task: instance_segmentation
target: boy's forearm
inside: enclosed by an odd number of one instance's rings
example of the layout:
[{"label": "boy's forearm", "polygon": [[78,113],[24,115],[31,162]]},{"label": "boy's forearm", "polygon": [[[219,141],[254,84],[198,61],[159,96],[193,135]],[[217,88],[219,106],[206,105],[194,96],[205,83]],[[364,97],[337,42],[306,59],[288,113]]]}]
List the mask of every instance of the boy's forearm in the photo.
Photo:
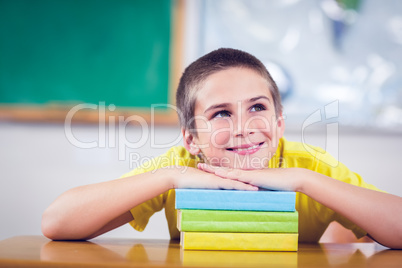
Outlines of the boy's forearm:
[{"label": "boy's forearm", "polygon": [[77,187],[66,192],[54,201],[44,213],[42,219],[42,229],[44,234],[49,238],[59,240],[84,239],[91,236],[110,222],[128,211],[132,208],[170,189],[171,188],[173,175],[174,170],[155,171],[137,175],[130,177],[89,185]]},{"label": "boy's forearm", "polygon": [[300,176],[302,182],[299,191],[309,196],[320,203],[340,214],[344,216],[368,232],[370,236],[383,245],[393,248],[402,248],[402,230],[400,222],[402,221],[402,198],[397,196],[368,189],[348,184],[309,170],[299,170]]},{"label": "boy's forearm", "polygon": [[257,187],[240,182],[223,179],[211,174],[190,167],[172,166],[164,168],[126,178],[119,179],[75,188],[68,191],[55,200],[44,213],[42,219],[42,231],[44,235],[52,239],[58,240],[87,239],[124,224],[124,219],[130,219],[128,212],[132,208],[165,192],[173,188],[200,188],[223,189],[257,190]]}]

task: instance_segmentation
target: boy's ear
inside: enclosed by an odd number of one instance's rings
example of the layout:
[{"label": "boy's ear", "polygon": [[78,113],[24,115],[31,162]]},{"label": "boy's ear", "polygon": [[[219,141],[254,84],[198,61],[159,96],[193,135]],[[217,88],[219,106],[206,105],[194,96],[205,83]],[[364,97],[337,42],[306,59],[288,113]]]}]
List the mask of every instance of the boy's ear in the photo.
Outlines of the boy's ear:
[{"label": "boy's ear", "polygon": [[285,128],[285,122],[284,118],[285,119],[282,114],[281,112],[277,119],[277,130],[278,130],[277,132],[278,138],[282,138],[284,134]]},{"label": "boy's ear", "polygon": [[194,136],[190,131],[183,128],[181,129],[183,137],[184,147],[193,155],[198,155],[200,152],[201,151],[195,142],[195,138]]}]

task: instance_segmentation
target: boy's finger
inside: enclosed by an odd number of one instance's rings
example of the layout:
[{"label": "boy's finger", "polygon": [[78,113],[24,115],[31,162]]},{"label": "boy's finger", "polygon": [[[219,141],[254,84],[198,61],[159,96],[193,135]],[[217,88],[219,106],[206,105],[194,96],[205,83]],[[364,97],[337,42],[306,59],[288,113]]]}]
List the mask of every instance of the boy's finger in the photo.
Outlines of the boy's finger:
[{"label": "boy's finger", "polygon": [[251,174],[246,174],[243,170],[230,168],[214,166],[209,165],[205,163],[199,163],[198,165],[199,169],[200,169],[207,172],[212,173],[222,178],[240,181],[240,182],[245,183],[249,183],[251,178],[247,177]]},{"label": "boy's finger", "polygon": [[242,170],[236,169],[217,169],[215,172],[216,175],[224,178],[236,180],[242,180],[243,178],[243,174]]},{"label": "boy's finger", "polygon": [[204,171],[210,172],[211,173],[215,173],[217,170],[226,169],[228,168],[218,166],[214,166],[204,163],[198,163],[198,168]]},{"label": "boy's finger", "polygon": [[252,185],[246,184],[242,182],[238,181],[233,181],[227,180],[223,183],[225,184],[224,187],[226,189],[243,190],[254,191],[258,190],[258,187]]},{"label": "boy's finger", "polygon": [[205,171],[205,172],[214,173],[214,170],[208,165],[204,163],[198,163],[197,168],[198,166],[198,169]]}]

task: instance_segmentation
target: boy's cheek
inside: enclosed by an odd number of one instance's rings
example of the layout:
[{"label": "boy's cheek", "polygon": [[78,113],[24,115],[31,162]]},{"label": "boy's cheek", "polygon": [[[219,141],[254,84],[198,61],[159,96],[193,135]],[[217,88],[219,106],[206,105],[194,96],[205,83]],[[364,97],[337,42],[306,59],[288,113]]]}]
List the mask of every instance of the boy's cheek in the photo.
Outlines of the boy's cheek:
[{"label": "boy's cheek", "polygon": [[267,132],[267,133],[271,131],[273,122],[270,122],[267,118],[263,117],[253,117],[255,118],[251,118],[247,123],[248,123],[246,127],[251,131]]},{"label": "boy's cheek", "polygon": [[207,133],[205,134],[212,132],[212,127],[208,120],[204,117],[198,116],[195,120],[195,124],[196,132],[199,133]]},{"label": "boy's cheek", "polygon": [[279,128],[277,124],[277,121],[270,121],[270,122],[266,120],[256,120],[252,128],[253,132],[259,132],[270,139],[274,139],[278,136],[276,135],[278,132]]},{"label": "boy's cheek", "polygon": [[225,148],[229,146],[230,138],[230,131],[226,130],[216,130],[211,136],[211,143],[213,147],[218,148]]},{"label": "boy's cheek", "polygon": [[225,148],[229,146],[230,139],[232,131],[232,129],[231,124],[229,120],[218,120],[214,122],[212,122],[212,130],[210,134],[210,142],[214,148]]}]

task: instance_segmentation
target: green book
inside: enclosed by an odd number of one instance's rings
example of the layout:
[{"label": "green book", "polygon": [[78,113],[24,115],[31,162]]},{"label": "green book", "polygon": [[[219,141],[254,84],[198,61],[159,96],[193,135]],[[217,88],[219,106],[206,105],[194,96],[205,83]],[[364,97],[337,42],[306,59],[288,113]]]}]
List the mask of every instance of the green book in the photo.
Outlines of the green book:
[{"label": "green book", "polygon": [[177,214],[178,218],[177,222],[179,231],[190,232],[232,232],[255,233],[298,233],[298,212],[279,212],[257,211],[237,211],[215,210],[186,210],[178,210]]}]

